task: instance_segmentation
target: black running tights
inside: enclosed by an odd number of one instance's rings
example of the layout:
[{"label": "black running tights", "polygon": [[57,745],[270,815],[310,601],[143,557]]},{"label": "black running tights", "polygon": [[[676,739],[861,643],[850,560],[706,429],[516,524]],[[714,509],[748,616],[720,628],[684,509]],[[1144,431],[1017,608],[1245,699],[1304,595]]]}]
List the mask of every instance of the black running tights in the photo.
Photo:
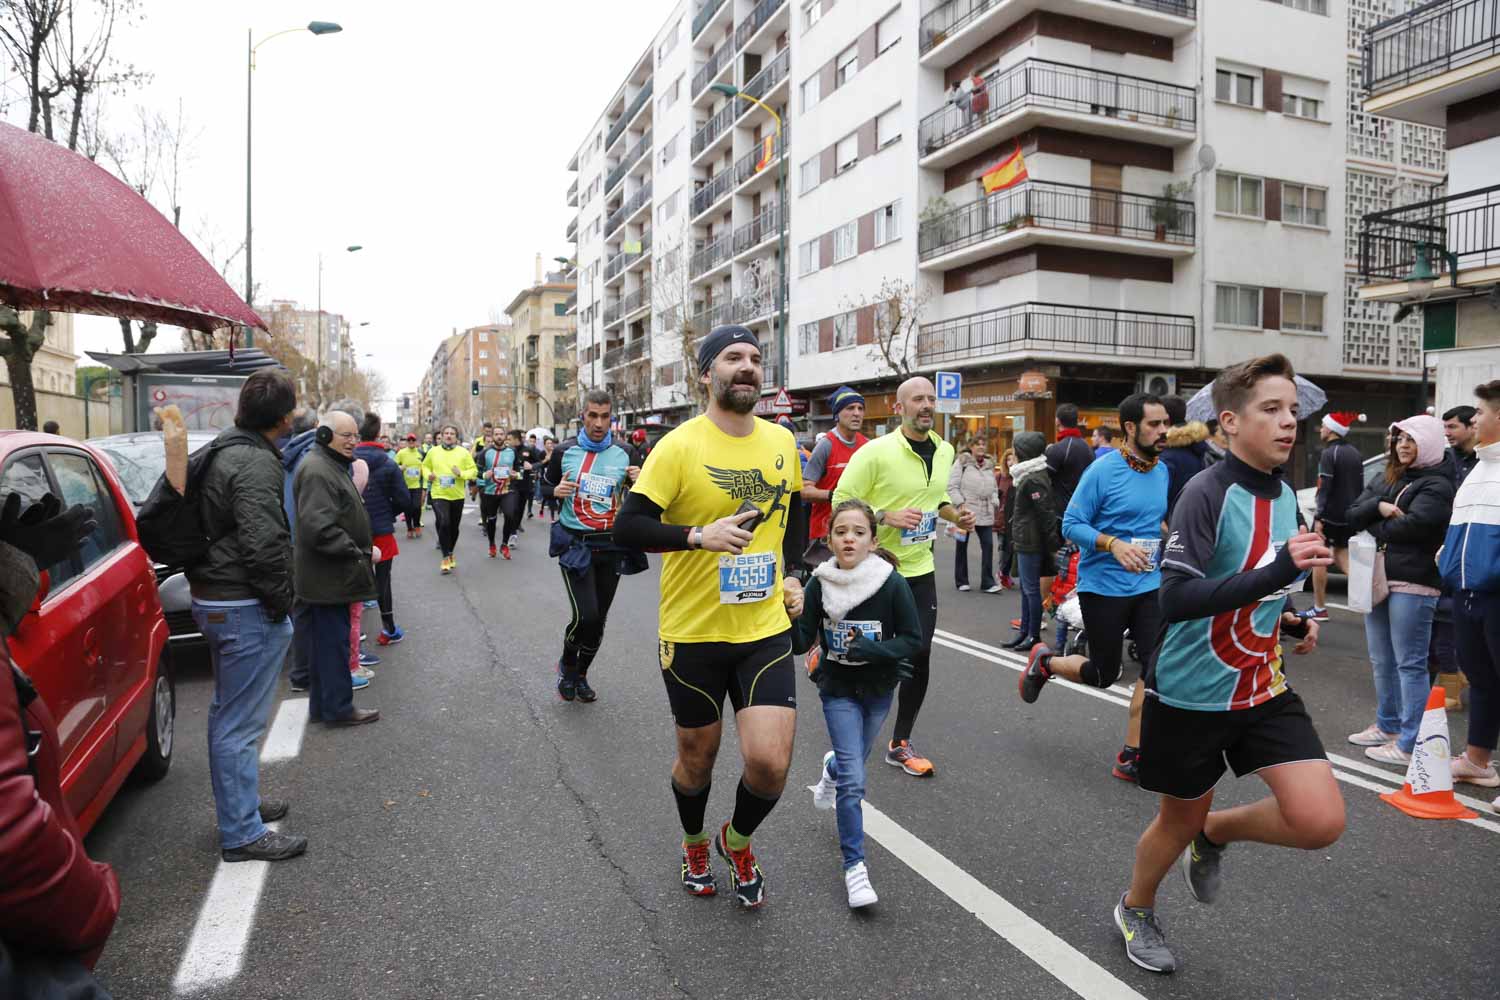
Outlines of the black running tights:
[{"label": "black running tights", "polygon": [[464,504],[463,499],[451,500],[434,498],[433,507],[438,534],[439,547],[445,559],[453,554],[457,541]]},{"label": "black running tights", "polygon": [[893,731],[893,740],[899,741],[909,739],[928,688],[930,655],[937,617],[937,591],[934,572],[919,577],[908,578],[907,582],[915,599],[923,636],[923,647],[910,661],[914,672],[912,679],[900,682],[897,716]]},{"label": "black running tights", "polygon": [[561,664],[566,676],[586,675],[601,643],[607,616],[615,596],[619,581],[615,566],[616,555],[596,555],[587,570],[580,576],[563,567],[561,571],[572,613],[564,634]]}]

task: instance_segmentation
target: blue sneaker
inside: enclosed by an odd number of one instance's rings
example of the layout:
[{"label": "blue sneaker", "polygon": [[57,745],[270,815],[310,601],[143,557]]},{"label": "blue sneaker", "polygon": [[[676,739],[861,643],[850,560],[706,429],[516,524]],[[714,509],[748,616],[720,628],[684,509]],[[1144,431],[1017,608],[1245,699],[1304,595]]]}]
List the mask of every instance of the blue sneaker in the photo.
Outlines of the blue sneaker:
[{"label": "blue sneaker", "polygon": [[359,676],[355,674],[351,674],[351,683],[353,690],[357,691],[369,686],[370,682],[368,678]]},{"label": "blue sneaker", "polygon": [[372,609],[378,607],[378,601],[374,599],[363,601],[363,607]]},{"label": "blue sneaker", "polygon": [[359,655],[359,665],[363,667],[370,667],[380,664],[381,660],[378,656],[361,651]]},{"label": "blue sneaker", "polygon": [[398,626],[394,630],[389,632],[383,629],[381,631],[377,637],[377,643],[382,646],[386,646],[401,642],[404,638],[404,631]]}]

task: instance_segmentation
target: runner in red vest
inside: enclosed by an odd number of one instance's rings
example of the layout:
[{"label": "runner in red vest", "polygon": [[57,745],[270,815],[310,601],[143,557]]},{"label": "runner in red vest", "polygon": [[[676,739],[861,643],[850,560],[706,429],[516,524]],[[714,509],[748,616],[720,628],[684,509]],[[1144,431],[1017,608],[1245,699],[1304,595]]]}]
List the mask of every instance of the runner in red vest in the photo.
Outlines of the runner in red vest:
[{"label": "runner in red vest", "polygon": [[828,403],[836,422],[835,428],[818,442],[804,466],[802,498],[811,503],[808,537],[809,544],[803,560],[813,567],[833,556],[826,544],[831,512],[831,497],[852,455],[869,440],[861,432],[864,413],[864,398],[850,386],[842,386],[830,395]]}]

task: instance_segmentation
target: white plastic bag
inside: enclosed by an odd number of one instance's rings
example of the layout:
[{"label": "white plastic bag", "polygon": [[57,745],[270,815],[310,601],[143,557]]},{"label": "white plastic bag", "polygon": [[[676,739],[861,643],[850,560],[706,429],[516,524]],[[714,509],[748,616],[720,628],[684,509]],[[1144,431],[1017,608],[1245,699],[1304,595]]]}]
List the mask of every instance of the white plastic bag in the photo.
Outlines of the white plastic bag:
[{"label": "white plastic bag", "polygon": [[1350,538],[1348,549],[1349,566],[1348,579],[1348,607],[1350,611],[1363,614],[1369,614],[1374,608],[1374,572],[1378,545],[1371,534],[1361,530]]}]

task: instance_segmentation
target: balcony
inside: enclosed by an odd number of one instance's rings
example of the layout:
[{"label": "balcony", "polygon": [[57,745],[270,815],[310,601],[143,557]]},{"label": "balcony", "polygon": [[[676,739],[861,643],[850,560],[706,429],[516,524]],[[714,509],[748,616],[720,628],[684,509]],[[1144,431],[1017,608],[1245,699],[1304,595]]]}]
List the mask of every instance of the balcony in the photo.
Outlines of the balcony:
[{"label": "balcony", "polygon": [[576,290],[565,299],[564,308],[566,313],[571,314],[575,313],[577,308],[578,296]]},{"label": "balcony", "polygon": [[604,278],[606,285],[621,277],[626,267],[641,255],[622,251],[613,256],[605,267]]},{"label": "balcony", "polygon": [[604,355],[604,369],[609,370],[621,367],[634,362],[650,358],[650,338],[643,336],[627,344],[606,351]]},{"label": "balcony", "polygon": [[651,198],[652,184],[648,181],[634,194],[626,200],[622,206],[609,216],[605,226],[605,234],[607,238],[617,231],[624,223],[640,209],[649,203]]},{"label": "balcony", "polygon": [[748,223],[734,230],[732,254],[737,257],[758,247],[767,241],[777,239],[780,234],[780,222],[779,203],[773,202]]},{"label": "balcony", "polygon": [[[740,294],[734,301],[734,322],[749,325],[771,317],[777,312],[778,302],[776,291],[777,275],[773,272],[767,276],[761,289]],[[782,303],[786,302],[786,290],[784,280],[782,286]]]},{"label": "balcony", "polygon": [[760,0],[745,19],[736,28],[734,39],[734,47],[736,51],[743,48],[760,29],[770,22],[774,15],[786,4],[786,0]]},{"label": "balcony", "polygon": [[1030,59],[986,76],[984,89],[974,91],[984,106],[977,112],[947,103],[921,120],[919,128],[920,165],[929,168],[945,168],[1036,125],[1049,125],[1174,147],[1191,143],[1196,132],[1197,93],[1194,88],[1038,59]]},{"label": "balcony", "polygon": [[735,300],[731,298],[713,305],[701,309],[692,316],[690,322],[694,334],[701,339],[714,329],[734,322]]},{"label": "balcony", "polygon": [[575,216],[569,223],[566,229],[565,238],[566,242],[576,242],[577,229],[578,225],[578,218]]},{"label": "balcony", "polygon": [[1500,4],[1494,0],[1435,0],[1368,28],[1362,45],[1363,85],[1368,94],[1364,107],[1366,112],[1444,128],[1447,106],[1500,89]]},{"label": "balcony", "polygon": [[730,260],[732,248],[732,234],[726,233],[709,242],[698,244],[690,260],[689,272],[691,280],[695,280]]},{"label": "balcony", "polygon": [[949,0],[935,6],[921,18],[919,31],[921,63],[932,68],[946,68],[955,64],[1008,27],[1035,11],[1040,10],[1170,37],[1179,37],[1190,33],[1196,25],[1196,0]]},{"label": "balcony", "polygon": [[641,139],[626,152],[616,167],[611,170],[607,176],[604,191],[608,194],[628,175],[632,167],[650,150],[652,138],[652,131],[648,128]]},{"label": "balcony", "polygon": [[1195,356],[1195,328],[1192,316],[1073,306],[1050,303],[1027,302],[921,326],[917,341],[918,365],[925,367],[939,364],[990,361],[1046,354],[1120,358],[1153,363],[1193,363]]},{"label": "balcony", "polygon": [[730,192],[734,175],[733,169],[725,168],[706,182],[694,194],[690,204],[690,219],[696,219],[708,211]]},{"label": "balcony", "polygon": [[[737,189],[760,176],[765,176],[770,187],[774,184],[779,172],[768,170],[775,163],[789,143],[789,127],[784,126],[779,139],[773,135],[759,142],[733,165],[734,186]],[[771,148],[771,156],[767,156],[766,148],[768,140]]]},{"label": "balcony", "polygon": [[638,112],[649,102],[652,95],[654,80],[648,80],[642,88],[630,102],[618,120],[612,125],[607,133],[605,145],[606,150],[612,147],[619,137],[623,135]]},{"label": "balcony", "polygon": [[603,313],[603,325],[607,329],[621,322],[623,315],[622,304],[621,300],[617,299],[606,304]]},{"label": "balcony", "polygon": [[1165,257],[1187,256],[1195,251],[1195,211],[1193,203],[1166,196],[1151,196],[1034,179],[920,223],[918,249],[922,270],[946,271],[1001,252],[1038,242]]},{"label": "balcony", "polygon": [[731,42],[727,41],[711,54],[706,61],[695,73],[691,83],[691,95],[694,100],[716,79],[720,72],[732,64],[735,48]]},{"label": "balcony", "polygon": [[[741,88],[741,94],[770,103],[767,97],[788,76],[790,64],[790,48],[782,50],[770,63],[765,66]],[[747,100],[742,109],[742,113],[746,114],[760,108]]]},{"label": "balcony", "polygon": [[692,27],[692,37],[695,42],[707,25],[713,21],[715,16],[724,5],[727,0],[705,0],[693,18]]},{"label": "balcony", "polygon": [[[1397,301],[1413,297],[1406,277],[1414,269],[1418,255],[1417,244],[1444,249],[1456,255],[1459,275],[1449,273],[1441,254],[1426,249],[1421,252],[1438,276],[1430,294],[1437,299],[1459,294],[1463,286],[1500,282],[1500,184],[1363,216],[1359,237],[1359,272],[1371,284],[1360,290],[1361,299]],[[1464,284],[1455,289],[1455,277]]]},{"label": "balcony", "polygon": [[690,151],[692,158],[696,159],[704,150],[711,147],[719,137],[728,133],[737,116],[737,101],[729,101],[712,117],[706,123],[693,137]]},{"label": "balcony", "polygon": [[568,189],[567,196],[567,205],[570,207],[578,207],[578,196],[579,186],[578,181],[576,178]]},{"label": "balcony", "polygon": [[640,288],[624,296],[621,302],[621,317],[628,319],[636,313],[643,309],[649,309],[651,305],[651,287],[648,283]]}]

